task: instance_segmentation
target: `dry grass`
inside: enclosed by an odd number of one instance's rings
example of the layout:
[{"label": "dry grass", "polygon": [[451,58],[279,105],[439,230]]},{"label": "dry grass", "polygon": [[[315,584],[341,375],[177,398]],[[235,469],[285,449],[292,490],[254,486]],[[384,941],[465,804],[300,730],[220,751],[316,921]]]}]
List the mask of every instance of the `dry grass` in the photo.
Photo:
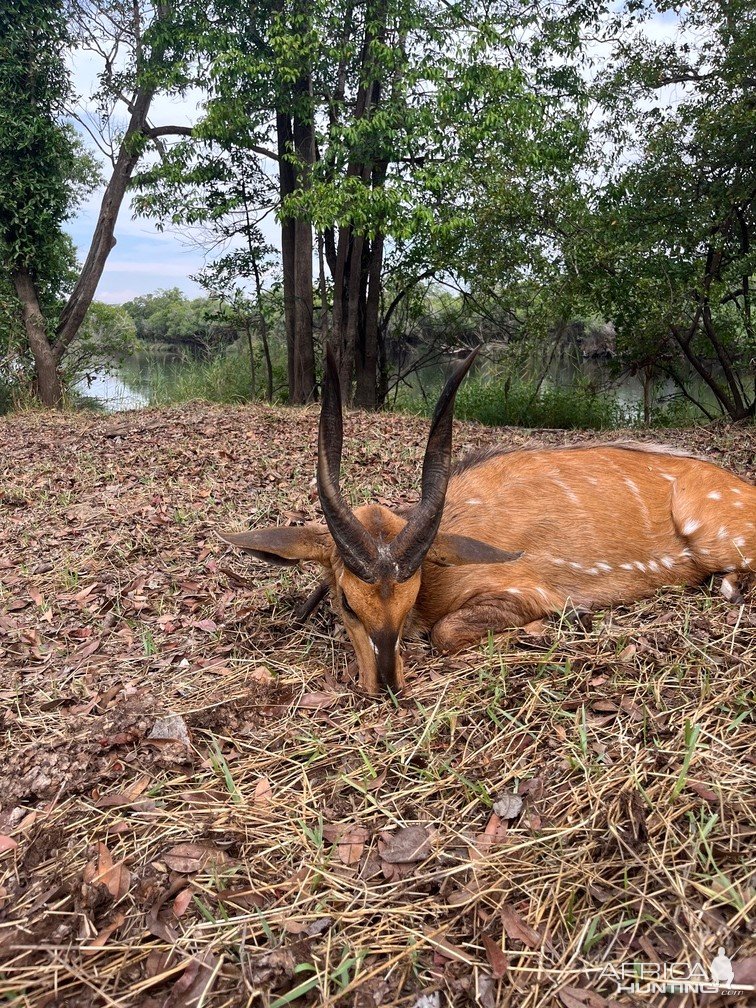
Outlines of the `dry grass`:
[{"label": "dry grass", "polygon": [[[350,655],[327,607],[304,629],[290,627],[291,600],[314,584],[312,574],[263,571],[221,551],[210,532],[233,514],[257,521],[281,509],[310,513],[314,413],[193,406],[113,418],[28,416],[3,422],[5,520],[0,558],[4,720],[0,777],[0,833],[10,838],[0,858],[0,998],[19,1006],[340,1005],[606,1006],[718,1004],[707,996],[618,993],[604,971],[634,962],[708,965],[721,944],[753,980],[755,886],[753,676],[756,663],[754,593],[744,606],[730,606],[707,588],[666,591],[653,599],[582,622],[555,619],[539,632],[498,638],[453,660],[440,658],[418,643],[408,650],[411,695],[400,703],[364,701],[351,691],[345,665]],[[423,422],[358,416],[350,422],[361,487],[393,502],[412,486]],[[698,445],[753,476],[753,435],[746,429],[697,433]],[[158,717],[180,713],[191,732],[191,746],[147,738]],[[483,445],[502,435],[460,424],[456,444]],[[386,441],[393,436],[405,452],[381,478]],[[743,994],[722,999],[728,1006],[749,1003]],[[252,582],[242,587],[227,568]]]}]

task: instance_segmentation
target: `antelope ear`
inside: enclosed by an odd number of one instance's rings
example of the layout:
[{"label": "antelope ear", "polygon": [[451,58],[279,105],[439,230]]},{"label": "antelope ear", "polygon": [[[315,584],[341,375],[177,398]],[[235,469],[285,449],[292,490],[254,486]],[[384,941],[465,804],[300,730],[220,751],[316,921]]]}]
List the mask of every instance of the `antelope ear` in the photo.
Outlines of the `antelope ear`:
[{"label": "antelope ear", "polygon": [[219,533],[220,538],[225,542],[250,553],[257,559],[276,565],[294,565],[302,561],[315,561],[327,566],[330,562],[333,540],[327,528],[318,524],[308,524],[303,526],[267,528],[238,533]]},{"label": "antelope ear", "polygon": [[433,544],[427,554],[427,558],[430,562],[445,566],[452,566],[474,564],[499,564],[513,561],[523,556],[522,552],[509,552],[501,550],[487,543],[469,537],[444,533],[439,533],[434,540]]}]

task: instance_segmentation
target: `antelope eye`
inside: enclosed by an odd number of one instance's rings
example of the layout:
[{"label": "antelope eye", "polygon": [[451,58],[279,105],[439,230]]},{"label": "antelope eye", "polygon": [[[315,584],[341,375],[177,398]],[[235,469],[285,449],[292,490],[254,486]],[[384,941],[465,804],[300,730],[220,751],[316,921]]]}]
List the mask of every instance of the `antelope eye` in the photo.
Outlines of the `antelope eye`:
[{"label": "antelope eye", "polygon": [[358,619],[357,614],[349,603],[345,595],[342,592],[342,605],[345,612],[347,614],[355,619]]}]

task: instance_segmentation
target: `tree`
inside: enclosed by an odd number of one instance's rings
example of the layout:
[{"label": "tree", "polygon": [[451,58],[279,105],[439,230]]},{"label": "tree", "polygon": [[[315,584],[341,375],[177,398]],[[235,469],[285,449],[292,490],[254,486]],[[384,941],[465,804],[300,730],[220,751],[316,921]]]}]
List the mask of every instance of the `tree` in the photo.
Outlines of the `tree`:
[{"label": "tree", "polygon": [[80,197],[93,183],[91,164],[81,157],[76,138],[60,119],[71,89],[61,54],[68,35],[59,3],[24,0],[13,9],[6,5],[0,11],[0,254],[3,268],[20,303],[25,335],[36,366],[36,380],[40,395],[49,406],[61,399],[61,387],[58,369],[60,358],[52,344],[50,315],[54,313],[59,294],[64,288],[72,267],[71,244],[60,225],[73,211]]},{"label": "tree", "polygon": [[133,322],[137,338],[147,344],[165,344],[209,352],[238,338],[238,333],[233,315],[219,298],[187,298],[178,287],[140,296],[121,306]]},{"label": "tree", "polygon": [[[150,139],[159,140],[161,130],[151,127],[147,116],[158,89],[179,89],[187,83],[171,51],[171,6],[168,0],[139,5],[120,0],[102,7],[87,0],[73,0],[67,24],[59,0],[21,0],[12,8],[7,5],[0,11],[1,64],[0,71],[0,242],[4,268],[11,278],[20,305],[26,338],[35,363],[37,392],[44,405],[59,406],[63,395],[60,368],[65,354],[84,321],[115,239],[115,226],[131,176]],[[61,225],[73,209],[83,183],[92,183],[91,174],[84,180],[77,144],[64,120],[71,92],[63,56],[66,46],[75,42],[100,51],[104,62],[99,99],[107,125],[116,106],[123,103],[129,112],[125,130],[117,132],[110,173],[87,256],[63,304],[65,248]]]},{"label": "tree", "polygon": [[101,370],[110,366],[112,362],[136,352],[139,347],[134,321],[124,307],[101,302],[93,301],[75,338],[69,347],[65,360],[65,376],[67,383],[82,376],[86,376],[94,369]]},{"label": "tree", "polygon": [[[259,210],[274,198],[271,180],[245,148],[229,142],[222,147],[216,145],[210,150],[188,144],[178,145],[164,155],[154,169],[141,172],[136,180],[140,193],[134,202],[137,208],[156,217],[160,228],[164,219],[187,231],[193,242],[209,256],[216,255],[194,278],[218,304],[223,304],[227,313],[244,332],[249,348],[253,390],[255,386],[253,330],[258,333],[266,369],[266,393],[269,403],[273,397],[273,367],[269,337],[270,299],[264,296],[263,279],[270,273],[276,250],[266,242],[260,229]],[[252,298],[248,297],[246,287],[250,280],[253,288]]]},{"label": "tree", "polygon": [[[657,366],[674,378],[688,397],[686,372],[697,374],[723,412],[735,420],[754,416],[756,409],[756,333],[754,329],[752,279],[755,269],[756,201],[756,23],[743,0],[727,0],[714,6],[697,0],[684,4],[664,1],[643,7],[629,4],[603,26],[614,36],[613,72],[598,77],[594,90],[605,111],[604,125],[593,146],[593,167],[602,183],[588,187],[582,225],[566,235],[567,259],[574,263],[573,288],[615,322],[625,359],[639,367]],[[675,40],[653,42],[643,28],[653,13],[672,14],[679,20]]]},{"label": "tree", "polygon": [[[398,299],[422,278],[446,271],[470,224],[468,177],[486,147],[504,159],[512,148],[530,147],[542,103],[513,62],[507,32],[529,15],[519,2],[492,14],[471,0],[453,5],[425,0],[348,0],[303,4],[297,0],[240,6],[237,0],[214,1],[197,14],[196,50],[215,53],[210,98],[204,120],[193,130],[192,142],[141,180],[148,186],[139,205],[157,214],[171,213],[184,221],[188,187],[197,186],[197,201],[215,207],[215,194],[230,164],[248,176],[252,157],[276,165],[277,201],[260,187],[260,214],[276,207],[281,224],[281,256],[288,349],[290,402],[304,402],[314,394],[313,315],[313,226],[317,237],[321,326],[338,351],[344,396],[370,408],[379,405],[386,390],[384,331],[398,300],[382,307],[386,250],[408,252]],[[456,98],[460,88],[467,103]]]}]

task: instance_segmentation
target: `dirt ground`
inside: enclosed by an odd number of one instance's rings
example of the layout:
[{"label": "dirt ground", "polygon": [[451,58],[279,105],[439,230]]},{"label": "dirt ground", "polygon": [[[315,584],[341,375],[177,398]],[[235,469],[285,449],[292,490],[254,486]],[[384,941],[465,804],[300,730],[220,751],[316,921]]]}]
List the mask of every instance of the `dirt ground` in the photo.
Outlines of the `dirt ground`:
[{"label": "dirt ground", "polygon": [[[666,590],[649,600],[578,622],[563,617],[490,641],[450,660],[418,642],[407,649],[410,695],[397,703],[369,701],[353,693],[346,641],[327,604],[302,628],[293,623],[293,610],[316,583],[316,570],[266,569],[224,547],[216,531],[318,516],[313,467],[318,411],[193,405],[115,415],[30,413],[0,420],[0,999],[18,1006],[307,1006],[514,1007],[753,1005],[752,994],[667,994],[617,989],[660,974],[704,980],[720,945],[735,964],[735,983],[756,984],[755,734],[752,719],[756,644],[756,598],[752,587],[743,605],[729,604],[713,586]],[[343,480],[355,504],[368,498],[390,505],[416,499],[427,421],[356,413],[347,418]],[[723,425],[689,432],[665,432],[663,438],[756,478],[756,429]],[[485,444],[570,443],[587,434],[498,430],[457,423],[454,455]]]}]

